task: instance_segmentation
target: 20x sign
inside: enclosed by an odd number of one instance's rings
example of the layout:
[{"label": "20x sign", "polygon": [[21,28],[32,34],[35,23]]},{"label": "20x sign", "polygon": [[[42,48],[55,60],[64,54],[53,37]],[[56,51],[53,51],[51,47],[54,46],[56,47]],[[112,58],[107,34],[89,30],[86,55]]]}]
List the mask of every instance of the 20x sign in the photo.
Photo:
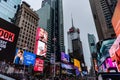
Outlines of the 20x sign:
[{"label": "20x sign", "polygon": [[0,38],[8,41],[13,42],[14,40],[15,34],[1,28],[0,29]]}]

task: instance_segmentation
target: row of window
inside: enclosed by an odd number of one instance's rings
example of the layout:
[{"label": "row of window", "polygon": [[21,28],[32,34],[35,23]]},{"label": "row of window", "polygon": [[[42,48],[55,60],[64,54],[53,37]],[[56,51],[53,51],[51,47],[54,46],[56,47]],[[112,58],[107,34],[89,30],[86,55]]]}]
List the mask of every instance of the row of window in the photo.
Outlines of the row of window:
[{"label": "row of window", "polygon": [[22,22],[22,26],[23,26],[29,30],[36,31],[36,27],[38,26],[33,26],[32,24],[28,22],[23,20]]},{"label": "row of window", "polygon": [[33,35],[28,35],[21,33],[19,35],[20,38],[28,40],[32,42],[35,41],[35,36]]},{"label": "row of window", "polygon": [[21,39],[21,42],[20,39],[19,37],[17,45],[21,46],[22,47],[26,47],[23,45],[27,43],[27,46],[28,48],[33,50],[34,46],[34,42],[28,41],[24,40],[26,39]]},{"label": "row of window", "polygon": [[25,11],[23,15],[24,18],[32,23],[36,25],[38,21],[30,14],[29,13]]}]

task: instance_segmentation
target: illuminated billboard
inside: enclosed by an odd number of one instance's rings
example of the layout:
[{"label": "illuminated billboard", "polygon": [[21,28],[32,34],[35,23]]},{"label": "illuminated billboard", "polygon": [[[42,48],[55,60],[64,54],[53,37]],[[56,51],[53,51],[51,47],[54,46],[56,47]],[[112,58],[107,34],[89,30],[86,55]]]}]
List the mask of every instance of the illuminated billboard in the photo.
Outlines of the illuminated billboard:
[{"label": "illuminated billboard", "polygon": [[103,40],[100,47],[97,52],[98,52],[97,58],[98,60],[98,66],[100,66],[106,59],[106,58],[110,56],[109,51],[109,50],[113,44],[115,40],[116,39],[106,39],[108,40]]},{"label": "illuminated billboard", "polygon": [[118,0],[114,13],[112,19],[112,24],[115,32],[117,36],[120,34],[120,0]]},{"label": "illuminated billboard", "polygon": [[37,55],[46,57],[47,47],[48,46],[44,43],[40,41],[38,41],[38,44],[36,49],[37,49],[36,53]]},{"label": "illuminated billboard", "polygon": [[108,58],[105,60],[106,68],[115,68],[116,66],[116,62],[112,62],[111,58]]},{"label": "illuminated billboard", "polygon": [[81,70],[80,61],[76,59],[75,59],[74,60],[74,66],[77,67],[79,71],[83,71]]},{"label": "illuminated billboard", "polygon": [[14,54],[16,49],[16,45],[19,33],[19,29],[20,31],[19,27],[15,26],[15,25],[8,22],[0,18],[0,60],[4,60],[7,61],[12,62],[14,58]]},{"label": "illuminated billboard", "polygon": [[36,71],[43,72],[44,64],[44,60],[40,59],[41,58],[36,58],[35,64],[34,67],[34,71]]},{"label": "illuminated billboard", "polygon": [[62,63],[61,62],[61,67],[65,69],[73,69],[73,65]]},{"label": "illuminated billboard", "polygon": [[113,59],[111,60],[116,62],[118,71],[120,72],[120,36],[119,34],[117,38],[111,47],[109,51],[111,59]]},{"label": "illuminated billboard", "polygon": [[19,49],[16,49],[16,55],[15,55],[13,63],[23,65],[23,64],[26,65],[34,65],[36,57],[37,56],[33,53]]},{"label": "illuminated billboard", "polygon": [[47,43],[48,37],[48,33],[42,28],[38,27],[37,29],[36,36],[36,40],[39,40],[43,42]]},{"label": "illuminated billboard", "polygon": [[68,63],[69,61],[69,55],[63,52],[61,52],[61,61],[65,63]]},{"label": "illuminated billboard", "polygon": [[34,53],[37,55],[46,57],[47,47],[47,42],[48,36],[47,32],[43,29],[39,27],[37,29],[36,36],[36,40],[35,44]]}]

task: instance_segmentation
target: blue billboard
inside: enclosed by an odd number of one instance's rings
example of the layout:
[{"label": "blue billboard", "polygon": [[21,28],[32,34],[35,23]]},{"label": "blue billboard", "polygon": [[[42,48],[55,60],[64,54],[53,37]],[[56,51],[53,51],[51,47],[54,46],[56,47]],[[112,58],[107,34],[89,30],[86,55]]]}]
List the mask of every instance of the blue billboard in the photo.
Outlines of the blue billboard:
[{"label": "blue billboard", "polygon": [[34,65],[36,57],[36,55],[35,54],[24,50],[16,49],[16,54],[14,58],[14,63],[17,64],[24,65],[22,64],[27,65]]}]

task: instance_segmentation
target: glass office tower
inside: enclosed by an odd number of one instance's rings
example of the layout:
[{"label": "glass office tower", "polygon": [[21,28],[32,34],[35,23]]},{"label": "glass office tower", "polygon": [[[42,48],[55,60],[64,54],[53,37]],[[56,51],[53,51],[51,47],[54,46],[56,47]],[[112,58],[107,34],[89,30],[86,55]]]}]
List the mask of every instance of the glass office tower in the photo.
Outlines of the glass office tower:
[{"label": "glass office tower", "polygon": [[0,0],[0,17],[4,19],[9,22],[12,22],[16,12],[21,2],[21,0]]},{"label": "glass office tower", "polygon": [[39,16],[40,20],[38,25],[43,28],[47,30],[48,34],[48,54],[55,53],[56,55],[56,61],[58,62],[60,61],[61,53],[62,52],[66,51],[65,50],[64,45],[64,37],[63,22],[63,11],[62,4],[62,0],[43,0],[42,3],[42,8],[37,11],[37,12]]}]

